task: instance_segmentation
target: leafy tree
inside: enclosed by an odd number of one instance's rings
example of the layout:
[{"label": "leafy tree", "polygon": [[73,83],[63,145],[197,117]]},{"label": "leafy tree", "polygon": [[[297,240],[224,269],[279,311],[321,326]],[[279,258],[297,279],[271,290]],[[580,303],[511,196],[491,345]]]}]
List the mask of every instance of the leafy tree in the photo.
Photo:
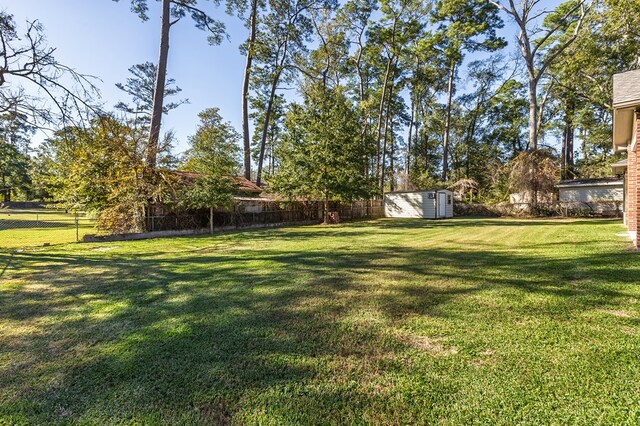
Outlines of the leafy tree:
[{"label": "leafy tree", "polygon": [[[273,102],[271,110],[266,142],[265,151],[263,155],[263,171],[262,176],[267,182],[274,173],[279,162],[278,153],[278,148],[283,130],[285,113],[287,104],[284,94],[277,94]],[[263,125],[265,117],[267,97],[262,94],[256,94],[251,101],[253,111],[251,115],[256,129]],[[261,134],[255,132],[252,139],[252,154],[254,158],[258,159],[260,155],[261,145]]]},{"label": "leafy tree", "polygon": [[306,43],[313,31],[313,26],[309,15],[310,11],[335,6],[335,0],[269,0],[270,11],[259,24],[255,56],[254,58],[258,66],[254,75],[253,84],[255,90],[264,94],[265,111],[263,115],[264,119],[259,128],[260,138],[260,147],[257,168],[256,181],[257,185],[262,185],[262,172],[271,116],[276,100],[278,87],[283,82],[292,82],[299,68],[295,61],[307,51]]},{"label": "leafy tree", "polygon": [[[255,55],[257,38],[257,33],[259,14],[265,7],[265,1],[257,0],[250,0],[249,5],[249,13],[246,19],[245,24],[249,31],[248,39],[241,47],[241,51],[246,55],[246,61],[244,71],[242,89],[242,126],[243,148],[243,162],[244,178],[251,180],[251,138],[249,132],[249,121],[250,117],[249,108],[250,101],[249,92],[253,66],[253,60]],[[246,5],[244,1],[238,1],[234,3],[239,10],[241,17]]]},{"label": "leafy tree", "polygon": [[[116,87],[131,97],[133,103],[119,102],[115,105],[115,109],[123,112],[134,117],[133,123],[137,126],[141,126],[148,131],[151,120],[151,116],[153,105],[155,80],[157,72],[157,66],[149,61],[141,64],[137,64],[129,68],[129,71],[132,76],[128,78],[125,83],[116,83]],[[175,79],[167,78],[165,87],[164,99],[177,95],[182,91],[175,83]],[[163,104],[163,113],[167,114],[172,110],[177,108],[181,105],[189,102],[187,98]]]},{"label": "leafy tree", "polygon": [[233,176],[237,174],[239,170],[238,160],[240,136],[230,123],[223,121],[218,108],[209,108],[199,114],[200,123],[194,136],[190,138],[190,148],[185,152],[183,170],[197,174],[194,181],[186,187],[183,196],[187,205],[194,208],[203,208],[224,207],[230,205],[234,189]]},{"label": "leafy tree", "polygon": [[30,163],[30,158],[28,153],[30,140],[33,135],[35,128],[26,123],[24,115],[17,115],[8,113],[0,116],[0,192],[5,203],[11,201],[12,196],[20,192],[28,196],[31,190]]},{"label": "leafy tree", "polygon": [[[421,35],[424,25],[421,19],[428,11],[429,3],[412,0],[384,0],[380,6],[381,18],[369,27],[368,36],[370,45],[377,47],[369,51],[369,60],[377,65],[379,82],[376,97],[378,97],[377,114],[374,137],[376,148],[375,173],[379,181],[379,191],[383,193],[387,176],[386,162],[394,157],[393,153],[395,145],[394,124],[398,116],[404,115],[404,104],[398,94],[402,90],[401,82],[404,72],[401,62],[404,55],[408,55],[413,44]],[[393,167],[391,167],[391,176],[393,176]],[[393,188],[393,178],[390,184]]]},{"label": "leafy tree", "polygon": [[303,95],[304,101],[302,105],[293,104],[285,119],[285,132],[280,150],[281,166],[271,181],[272,189],[291,198],[321,199],[324,203],[324,220],[328,220],[329,201],[334,200],[350,200],[370,195],[373,187],[372,180],[362,175],[361,168],[367,153],[359,142],[359,130],[358,115],[340,88],[326,88],[320,83],[306,85]]},{"label": "leafy tree", "polygon": [[[564,179],[578,175],[585,177],[610,176],[609,164],[616,159],[611,151],[610,135],[612,123],[612,111],[611,98],[613,74],[638,68],[638,52],[640,48],[640,16],[637,12],[640,7],[639,1],[601,0],[594,4],[592,13],[587,16],[575,42],[568,47],[549,68],[549,85],[552,91],[553,127],[559,131],[562,141],[561,160]],[[562,40],[570,37],[572,29],[568,28],[569,33],[560,32],[557,37]],[[582,157],[574,162],[574,154]],[[547,24],[551,26],[552,19]]]},{"label": "leafy tree", "polygon": [[[148,145],[142,142],[143,138],[148,134],[151,122],[151,115],[153,104],[156,71],[157,67],[151,62],[141,63],[128,68],[133,77],[128,78],[125,83],[116,83],[116,87],[131,97],[132,103],[119,102],[115,105],[115,109],[124,112],[129,121],[129,125],[135,130],[136,150],[145,159]],[[173,131],[167,131],[159,141],[156,155],[158,164],[162,167],[167,168],[175,166],[177,161],[172,152],[175,137]],[[170,78],[166,81],[164,99],[180,94],[181,90],[175,83],[174,79]],[[167,114],[181,105],[189,102],[187,98],[163,104],[163,113]]]},{"label": "leafy tree", "polygon": [[442,52],[448,70],[447,99],[443,140],[442,180],[446,181],[448,177],[449,145],[451,122],[451,111],[457,73],[466,53],[471,53],[481,51],[495,51],[505,46],[504,40],[496,35],[496,30],[503,27],[503,23],[499,16],[497,7],[493,3],[480,0],[437,0],[433,15],[433,21],[438,24],[438,35],[441,39]]},{"label": "leafy tree", "polygon": [[149,181],[143,176],[144,164],[137,148],[134,129],[111,116],[103,116],[93,120],[88,127],[69,127],[61,130],[43,144],[37,161],[44,166],[41,170],[45,173],[38,177],[52,193],[55,199],[68,208],[74,210],[86,209],[99,212],[97,227],[116,233],[137,232],[145,229],[144,218],[148,200],[158,197],[157,188],[149,185]]},{"label": "leafy tree", "polygon": [[[538,97],[538,87],[549,67],[557,60],[558,56],[576,41],[585,20],[593,5],[593,0],[570,0],[561,4],[552,12],[541,8],[539,0],[525,0],[518,2],[511,0],[491,0],[491,2],[502,10],[514,20],[519,29],[518,36],[518,45],[527,70],[529,103],[529,135],[527,148],[533,150],[538,149],[538,140],[542,119]],[[543,17],[547,21],[544,29],[539,28],[538,21]],[[566,34],[566,37],[555,37],[561,32]]]}]

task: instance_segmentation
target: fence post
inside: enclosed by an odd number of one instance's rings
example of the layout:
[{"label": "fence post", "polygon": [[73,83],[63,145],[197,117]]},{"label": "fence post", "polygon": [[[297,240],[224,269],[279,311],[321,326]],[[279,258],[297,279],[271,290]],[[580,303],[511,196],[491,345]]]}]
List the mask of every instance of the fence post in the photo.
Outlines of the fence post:
[{"label": "fence post", "polygon": [[213,218],[213,207],[210,207],[210,221],[209,219],[210,225],[210,233],[212,234],[214,233]]},{"label": "fence post", "polygon": [[79,230],[78,215],[76,211],[74,214],[75,223],[76,233],[76,242],[80,241],[79,240]]}]

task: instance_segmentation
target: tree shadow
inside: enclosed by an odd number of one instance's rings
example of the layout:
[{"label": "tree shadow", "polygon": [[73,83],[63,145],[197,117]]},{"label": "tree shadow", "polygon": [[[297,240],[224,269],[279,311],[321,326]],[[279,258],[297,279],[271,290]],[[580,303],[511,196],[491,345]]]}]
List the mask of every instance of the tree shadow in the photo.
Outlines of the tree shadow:
[{"label": "tree shadow", "polygon": [[[457,315],[454,306],[484,292],[497,290],[517,299],[533,295],[553,296],[548,303],[533,305],[522,302],[511,307],[511,315],[543,317],[568,316],[610,305],[629,297],[628,286],[637,286],[640,267],[636,253],[585,250],[572,257],[542,257],[533,252],[515,256],[507,251],[433,247],[423,249],[390,245],[302,250],[277,249],[267,245],[237,252],[189,249],[179,253],[114,253],[49,251],[16,253],[3,279],[27,283],[0,291],[0,324],[18,324],[14,333],[0,339],[0,352],[21,362],[0,368],[0,388],[11,389],[0,410],[31,422],[132,419],[224,422],[241,410],[247,398],[257,398],[275,388],[303,392],[302,385],[330,379],[333,367],[346,359],[365,359],[381,367],[392,355],[407,350],[407,343],[398,335],[403,319],[411,317],[450,318]],[[418,226],[411,223],[383,223],[317,229],[311,234],[301,230],[254,231],[250,237],[262,240],[266,234],[293,239],[364,235],[352,227],[375,233],[388,226],[393,229]],[[326,406],[351,396],[348,391],[338,387],[333,394],[309,398],[299,415],[325,414],[327,422],[340,419],[340,412],[329,414]],[[454,226],[441,221],[437,226]]]}]

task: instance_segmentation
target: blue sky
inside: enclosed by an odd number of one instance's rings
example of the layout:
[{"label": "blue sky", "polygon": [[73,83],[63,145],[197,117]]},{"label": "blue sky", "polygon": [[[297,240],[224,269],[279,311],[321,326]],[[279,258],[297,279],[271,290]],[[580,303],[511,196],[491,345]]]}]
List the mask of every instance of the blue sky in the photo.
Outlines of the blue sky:
[{"label": "blue sky", "polygon": [[[119,101],[127,99],[125,95],[115,87],[115,83],[124,81],[129,76],[128,67],[147,61],[157,62],[158,52],[160,5],[156,0],[149,0],[149,21],[143,22],[134,14],[130,12],[130,0],[92,0],[0,0],[0,7],[14,15],[18,24],[23,28],[26,19],[32,20],[37,19],[44,25],[49,45],[56,48],[56,59],[82,73],[95,75],[101,79],[98,83],[106,107],[110,108]],[[175,129],[179,144],[176,148],[180,151],[186,149],[187,137],[194,133],[197,123],[197,114],[207,107],[219,107],[224,118],[240,129],[240,113],[241,89],[244,60],[237,47],[246,39],[247,31],[237,17],[227,15],[222,7],[215,7],[212,2],[202,1],[200,5],[212,15],[226,23],[229,39],[218,46],[208,46],[205,33],[195,28],[190,20],[186,19],[172,27],[168,72],[182,89],[182,97],[190,99],[190,104],[183,105],[163,118],[163,130]],[[507,19],[507,26],[502,32],[510,45],[508,52],[513,52],[515,28]],[[544,0],[545,5],[555,4],[558,0]],[[46,135],[40,133],[34,141],[42,140]]]},{"label": "blue sky", "polygon": [[[126,96],[114,86],[116,82],[124,82],[129,75],[127,70],[131,65],[148,61],[157,62],[158,51],[160,7],[156,1],[150,0],[149,22],[142,22],[136,14],[130,13],[130,0],[122,0],[117,3],[111,0],[2,0],[0,7],[15,16],[17,22],[23,29],[25,20],[37,19],[44,25],[49,45],[56,48],[56,57],[60,62],[72,67],[80,72],[97,76],[102,80],[97,82],[107,107],[111,107],[120,100],[127,100]],[[203,2],[212,15],[220,18],[226,23],[230,39],[219,46],[208,46],[205,33],[195,28],[188,19],[172,27],[168,73],[183,90],[182,97],[190,99],[190,104],[183,105],[164,117],[163,128],[175,130],[179,140],[178,150],[185,149],[187,137],[194,133],[199,112],[208,107],[219,107],[224,118],[240,129],[240,110],[242,75],[244,60],[237,47],[244,40],[246,31],[239,19],[225,14],[224,7],[217,8],[208,2]],[[43,138],[42,134],[35,137],[36,141]]]}]

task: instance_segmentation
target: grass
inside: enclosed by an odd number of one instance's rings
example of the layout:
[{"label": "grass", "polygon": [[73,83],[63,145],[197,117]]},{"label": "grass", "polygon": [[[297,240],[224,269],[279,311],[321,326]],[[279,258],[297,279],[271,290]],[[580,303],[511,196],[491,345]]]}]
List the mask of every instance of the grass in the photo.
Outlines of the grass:
[{"label": "grass", "polygon": [[[46,244],[56,244],[76,242],[76,231],[75,218],[73,214],[65,213],[61,210],[43,209],[0,209],[0,249],[11,249],[38,246]],[[83,216],[79,216],[78,236],[80,239],[86,234],[95,232],[92,221]]]},{"label": "grass", "polygon": [[640,256],[631,250],[618,220],[560,220],[460,219],[444,221],[380,220],[327,227],[317,226],[228,233],[223,235],[102,244],[74,244],[0,255],[0,424],[114,423],[231,424],[640,424]]}]

